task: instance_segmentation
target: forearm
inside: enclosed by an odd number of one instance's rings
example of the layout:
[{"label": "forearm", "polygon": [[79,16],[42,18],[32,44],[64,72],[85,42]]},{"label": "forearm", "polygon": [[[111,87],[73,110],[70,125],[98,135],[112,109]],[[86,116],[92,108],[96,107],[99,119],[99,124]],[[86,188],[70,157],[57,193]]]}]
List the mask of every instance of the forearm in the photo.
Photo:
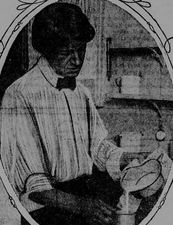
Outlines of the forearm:
[{"label": "forearm", "polygon": [[50,189],[52,190],[47,190],[40,192],[34,192],[30,194],[29,195],[29,199],[39,204],[41,204],[47,206],[58,208],[63,208],[72,212],[76,214],[79,214],[81,209],[82,200],[80,197],[69,194],[55,189]]},{"label": "forearm", "polygon": [[112,215],[112,208],[105,203],[104,203],[100,200],[89,198],[85,198],[72,195],[58,190],[52,189],[51,190],[31,193],[29,196],[29,198],[37,203],[38,203],[49,206],[55,207],[60,207],[70,211],[75,214],[80,214],[85,218],[87,219],[88,223],[88,224],[92,224],[99,223],[107,225],[111,225],[113,224]]}]

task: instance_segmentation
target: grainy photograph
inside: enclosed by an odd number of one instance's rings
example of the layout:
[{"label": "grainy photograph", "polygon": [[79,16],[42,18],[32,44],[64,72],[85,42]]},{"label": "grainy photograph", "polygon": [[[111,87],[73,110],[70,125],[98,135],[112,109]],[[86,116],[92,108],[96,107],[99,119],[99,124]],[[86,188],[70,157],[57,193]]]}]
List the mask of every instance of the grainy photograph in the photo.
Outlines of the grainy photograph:
[{"label": "grainy photograph", "polygon": [[[5,225],[62,225],[129,225],[148,224],[161,207],[171,186],[171,180],[169,176],[171,170],[173,157],[173,86],[171,76],[171,59],[168,54],[171,50],[170,36],[163,43],[160,34],[146,17],[151,14],[147,13],[152,6],[151,1],[117,1],[117,4],[112,1],[102,0],[61,0],[57,1],[45,0],[26,1],[16,0],[16,17],[0,38],[0,60],[3,65],[0,71],[0,135],[1,179],[0,224]],[[141,11],[145,12],[147,16],[143,17]],[[19,22],[13,27],[16,18]],[[165,32],[160,28],[163,35]]]}]

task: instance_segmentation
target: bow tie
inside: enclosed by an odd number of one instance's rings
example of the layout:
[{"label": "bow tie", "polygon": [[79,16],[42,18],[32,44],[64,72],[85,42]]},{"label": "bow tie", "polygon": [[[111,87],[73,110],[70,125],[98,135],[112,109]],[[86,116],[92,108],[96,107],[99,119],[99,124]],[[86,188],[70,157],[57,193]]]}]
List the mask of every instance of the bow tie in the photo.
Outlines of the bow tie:
[{"label": "bow tie", "polygon": [[73,90],[76,88],[76,78],[74,77],[66,77],[64,78],[58,78],[57,84],[56,87],[59,91],[65,88],[67,88]]}]

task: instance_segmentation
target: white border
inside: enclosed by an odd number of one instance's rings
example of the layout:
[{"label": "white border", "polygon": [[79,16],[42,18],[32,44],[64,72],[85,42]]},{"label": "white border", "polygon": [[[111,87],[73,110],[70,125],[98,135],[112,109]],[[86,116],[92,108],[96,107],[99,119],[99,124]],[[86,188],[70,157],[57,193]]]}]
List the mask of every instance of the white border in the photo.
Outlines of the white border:
[{"label": "white border", "polygon": [[[8,42],[7,46],[6,46],[0,59],[0,71],[1,71],[7,56],[9,50],[13,42],[21,30],[29,21],[33,17],[43,8],[48,5],[58,1],[53,0],[49,0],[43,4],[43,0],[23,0],[23,4],[24,3],[28,2],[28,6],[30,6],[23,11],[14,11],[14,15],[12,15],[11,20],[16,19],[10,27],[4,37],[4,33],[0,31],[0,36],[3,40],[0,38],[3,42],[3,46],[0,42],[0,52],[7,41]],[[173,82],[173,70],[170,61],[173,62],[173,52],[166,52],[162,44],[166,42],[165,37],[158,26],[155,20],[153,20],[145,10],[135,3],[130,3],[134,0],[125,1],[129,4],[126,5],[122,2],[118,0],[108,0],[113,3],[114,3],[134,16],[150,33],[153,37],[157,43],[161,50],[168,68],[172,80]],[[153,224],[162,225],[162,224],[169,225],[173,224],[169,219],[171,215],[167,214],[167,211],[171,213],[171,205],[173,205],[173,198],[172,200],[173,192],[172,188],[168,191],[168,195],[167,192],[170,187],[172,182],[173,172],[173,167],[172,168],[168,180],[164,189],[159,199],[159,200],[150,213],[139,225],[146,225],[150,219],[165,201],[165,196],[167,193],[166,203],[162,206],[160,210],[150,222],[150,225],[155,225]],[[21,204],[14,192],[4,172],[1,161],[0,162],[0,175],[7,191],[11,197],[11,200],[14,207],[17,207],[18,210],[26,219],[29,222],[33,225],[39,225],[32,218]],[[153,27],[161,39],[162,40],[158,39],[157,35],[150,30],[148,24],[137,14],[132,10],[134,9],[146,18],[147,20]],[[16,7],[16,3],[21,4],[18,0],[1,0],[2,5],[6,3],[9,7]],[[173,10],[173,5],[172,0],[162,0],[163,4],[171,5]],[[147,10],[152,14],[152,13],[157,11],[157,8],[154,9],[152,8]],[[161,2],[161,0],[150,0],[151,5],[157,2]],[[145,1],[141,0],[136,0],[136,2],[145,3]],[[164,16],[165,11],[161,17],[161,19],[165,19]],[[131,10],[128,5],[134,6]],[[30,4],[34,2],[38,4]],[[36,10],[35,7],[37,6],[39,7]],[[19,13],[21,14],[16,18],[16,17]],[[0,21],[3,20],[3,18],[0,18]],[[171,42],[170,44],[172,48],[173,47]],[[166,29],[165,27],[161,29]],[[12,37],[9,39],[10,35]],[[8,16],[8,10],[7,12]],[[167,218],[167,220],[164,219]]]}]

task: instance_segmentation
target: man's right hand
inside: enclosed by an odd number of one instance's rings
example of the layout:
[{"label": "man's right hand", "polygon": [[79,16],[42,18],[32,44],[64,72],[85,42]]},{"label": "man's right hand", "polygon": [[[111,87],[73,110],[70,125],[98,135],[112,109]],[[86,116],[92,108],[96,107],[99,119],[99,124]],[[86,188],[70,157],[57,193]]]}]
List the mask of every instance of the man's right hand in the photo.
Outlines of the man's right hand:
[{"label": "man's right hand", "polygon": [[113,218],[114,210],[105,203],[100,200],[89,198],[85,199],[82,199],[81,209],[82,215],[86,218],[88,223],[92,225],[113,225],[114,223]]}]

